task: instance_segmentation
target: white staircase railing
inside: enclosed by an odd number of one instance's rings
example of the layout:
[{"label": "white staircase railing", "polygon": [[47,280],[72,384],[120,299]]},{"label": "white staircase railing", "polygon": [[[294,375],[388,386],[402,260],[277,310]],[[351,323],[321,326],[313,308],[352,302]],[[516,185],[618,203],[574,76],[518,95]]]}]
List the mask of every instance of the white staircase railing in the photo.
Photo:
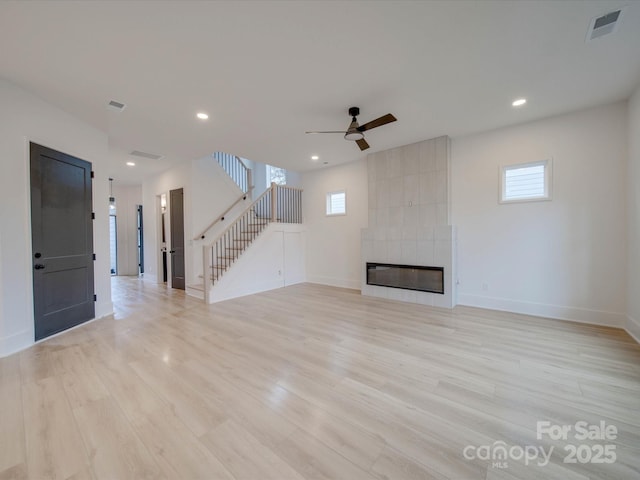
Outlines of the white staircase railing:
[{"label": "white staircase railing", "polygon": [[203,247],[203,269],[205,302],[209,304],[210,289],[263,231],[271,222],[294,223],[302,223],[302,189],[273,184],[211,243]]},{"label": "white staircase railing", "polygon": [[252,170],[246,166],[240,157],[222,152],[215,152],[213,156],[219,164],[244,193],[248,193],[252,186]]}]

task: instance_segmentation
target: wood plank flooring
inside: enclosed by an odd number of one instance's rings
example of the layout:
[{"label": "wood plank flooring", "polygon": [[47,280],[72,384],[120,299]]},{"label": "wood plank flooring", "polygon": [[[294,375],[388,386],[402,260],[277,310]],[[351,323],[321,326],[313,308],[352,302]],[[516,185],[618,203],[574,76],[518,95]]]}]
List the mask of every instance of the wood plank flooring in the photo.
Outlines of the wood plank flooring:
[{"label": "wood plank flooring", "polygon": [[[640,479],[640,346],[621,330],[463,307],[451,311],[364,297],[355,291],[305,284],[211,305],[137,278],[113,278],[115,318],[99,319],[0,361],[0,479],[227,479],[231,480],[380,479],[503,479]],[[536,421],[572,426],[579,421],[617,426],[616,440],[556,440],[536,437]],[[535,446],[554,450],[546,467],[509,457],[504,464],[463,454],[466,447],[496,446],[515,447]],[[615,463],[564,463],[567,443],[587,445],[589,456],[597,444],[615,445]]]}]

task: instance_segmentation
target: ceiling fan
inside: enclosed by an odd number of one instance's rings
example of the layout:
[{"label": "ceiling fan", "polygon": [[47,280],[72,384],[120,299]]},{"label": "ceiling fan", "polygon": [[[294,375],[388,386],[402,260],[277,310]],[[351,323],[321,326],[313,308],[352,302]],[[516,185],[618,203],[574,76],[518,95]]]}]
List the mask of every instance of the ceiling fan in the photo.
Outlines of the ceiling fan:
[{"label": "ceiling fan", "polygon": [[397,119],[390,113],[364,124],[364,125],[359,126],[356,118],[360,112],[359,107],[352,107],[347,111],[352,118],[351,123],[346,131],[307,131],[306,134],[333,133],[339,133],[344,134],[345,140],[355,141],[359,147],[361,151],[371,148],[364,138],[364,132],[383,125],[396,121]]}]

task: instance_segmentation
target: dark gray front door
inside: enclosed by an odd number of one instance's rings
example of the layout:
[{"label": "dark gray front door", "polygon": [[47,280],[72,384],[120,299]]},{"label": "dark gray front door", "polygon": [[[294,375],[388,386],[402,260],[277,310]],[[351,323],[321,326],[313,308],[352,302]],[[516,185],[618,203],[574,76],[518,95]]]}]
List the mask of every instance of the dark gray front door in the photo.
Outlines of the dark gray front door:
[{"label": "dark gray front door", "polygon": [[184,247],[184,213],[183,188],[170,191],[170,236],[171,248],[170,252],[171,258],[171,284],[173,288],[185,290],[185,270]]},{"label": "dark gray front door", "polygon": [[95,317],[94,290],[91,163],[39,145],[30,143],[32,234],[35,340],[41,339],[91,319]]}]

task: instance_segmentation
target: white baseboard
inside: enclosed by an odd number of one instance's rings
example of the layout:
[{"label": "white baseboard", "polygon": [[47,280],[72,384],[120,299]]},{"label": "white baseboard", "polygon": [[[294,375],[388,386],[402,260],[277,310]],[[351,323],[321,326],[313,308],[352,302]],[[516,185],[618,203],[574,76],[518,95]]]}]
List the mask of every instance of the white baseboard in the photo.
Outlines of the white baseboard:
[{"label": "white baseboard", "polygon": [[163,283],[158,281],[158,277],[156,275],[152,274],[145,273],[140,276],[144,281],[147,281],[153,283]]},{"label": "white baseboard", "polygon": [[640,344],[640,321],[633,318],[628,314],[626,317],[626,322],[625,329],[630,336]]},{"label": "white baseboard", "polygon": [[611,312],[587,309],[575,307],[561,306],[529,302],[467,294],[458,293],[458,305],[462,305],[509,312],[555,319],[573,321],[583,323],[606,326],[624,328],[627,318],[624,313]]},{"label": "white baseboard", "polygon": [[307,275],[307,283],[312,283],[331,286],[342,288],[361,290],[361,284],[360,279],[356,280],[352,279],[348,279],[333,277],[319,276]]},{"label": "white baseboard", "polygon": [[18,352],[34,344],[33,334],[33,330],[26,330],[8,337],[0,338],[0,359]]},{"label": "white baseboard", "polygon": [[38,342],[34,341],[34,334],[33,330],[27,330],[3,339],[0,339],[0,358],[8,356],[30,347],[36,344],[64,334],[98,320],[108,317],[113,316],[113,308],[111,311],[96,317],[92,319],[74,326],[40,340]]}]

